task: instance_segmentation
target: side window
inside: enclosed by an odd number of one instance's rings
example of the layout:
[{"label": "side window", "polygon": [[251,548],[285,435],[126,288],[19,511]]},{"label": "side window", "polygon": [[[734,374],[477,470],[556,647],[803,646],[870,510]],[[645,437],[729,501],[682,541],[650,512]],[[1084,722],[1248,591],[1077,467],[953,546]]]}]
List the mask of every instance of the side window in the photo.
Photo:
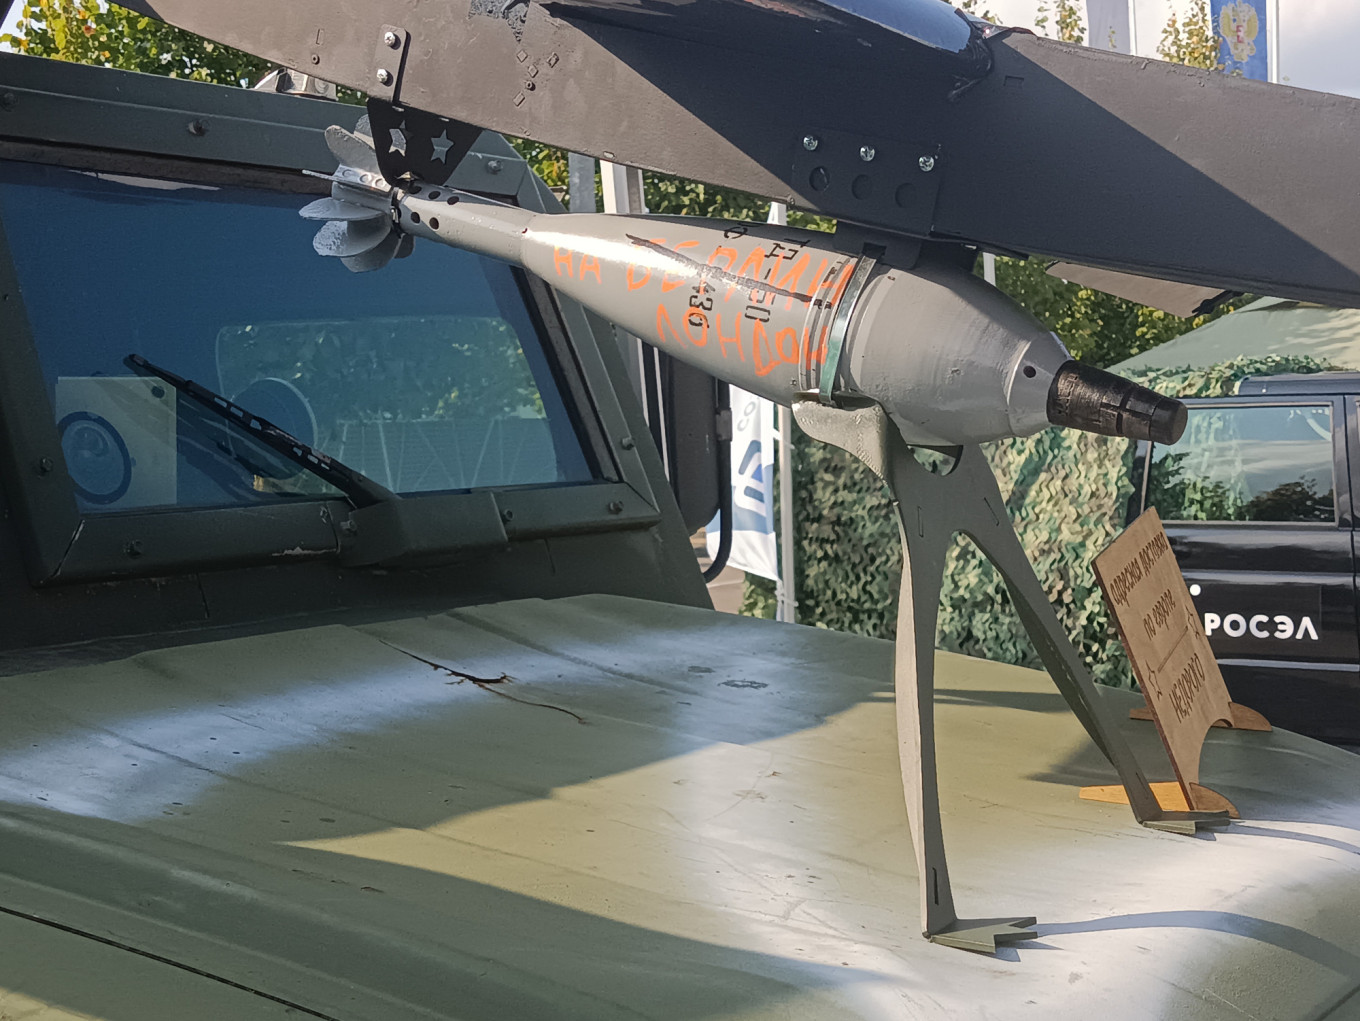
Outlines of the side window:
[{"label": "side window", "polygon": [[1146,505],[1155,507],[1164,520],[1210,521],[1334,522],[1335,508],[1330,404],[1277,406],[1191,406],[1184,435],[1177,444],[1153,446],[1149,469]]}]

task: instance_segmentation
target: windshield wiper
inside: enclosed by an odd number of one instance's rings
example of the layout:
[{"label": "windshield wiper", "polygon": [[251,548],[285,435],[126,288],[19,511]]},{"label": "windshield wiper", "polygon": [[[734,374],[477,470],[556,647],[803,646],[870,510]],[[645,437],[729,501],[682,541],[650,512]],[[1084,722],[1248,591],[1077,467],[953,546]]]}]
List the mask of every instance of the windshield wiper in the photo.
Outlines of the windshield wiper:
[{"label": "windshield wiper", "polygon": [[401,500],[398,495],[372,479],[319,451],[263,418],[234,403],[221,395],[191,380],[187,380],[150,362],[134,352],[125,359],[125,364],[136,371],[156,376],[216,416],[235,425],[257,441],[344,493],[357,508]]}]

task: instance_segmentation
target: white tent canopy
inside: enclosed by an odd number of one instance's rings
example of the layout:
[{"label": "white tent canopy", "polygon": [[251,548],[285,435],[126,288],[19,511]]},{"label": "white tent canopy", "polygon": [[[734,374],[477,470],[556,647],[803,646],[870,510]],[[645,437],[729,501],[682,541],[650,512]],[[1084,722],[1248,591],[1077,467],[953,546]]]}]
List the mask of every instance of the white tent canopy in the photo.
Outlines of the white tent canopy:
[{"label": "white tent canopy", "polygon": [[1342,368],[1360,370],[1360,309],[1341,309],[1273,298],[1265,298],[1114,366],[1115,371],[1181,367],[1205,367],[1240,357],[1257,357],[1275,354],[1305,355]]}]

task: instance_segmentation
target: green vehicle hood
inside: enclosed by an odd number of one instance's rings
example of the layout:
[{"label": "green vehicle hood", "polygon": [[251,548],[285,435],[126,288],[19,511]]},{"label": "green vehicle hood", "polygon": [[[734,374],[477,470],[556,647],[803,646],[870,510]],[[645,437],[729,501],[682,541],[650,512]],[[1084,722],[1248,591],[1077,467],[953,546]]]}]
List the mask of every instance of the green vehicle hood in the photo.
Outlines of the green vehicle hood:
[{"label": "green vehicle hood", "polygon": [[[513,601],[361,627],[323,627],[150,651],[113,663],[50,670],[0,681],[0,942],[29,949],[0,955],[0,1017],[12,1002],[44,1018],[257,1017],[531,1019],[1149,1018],[1360,1017],[1360,757],[1286,733],[1211,732],[1201,775],[1239,807],[1244,821],[1199,840],[1138,828],[1127,808],[1078,800],[1078,786],[1116,780],[1044,674],[941,653],[936,700],[946,832],[959,911],[971,917],[1037,914],[1039,938],[989,958],[930,944],[920,937],[916,879],[898,767],[889,642],[618,597]],[[1172,778],[1151,724],[1123,722],[1150,777]],[[1104,695],[1121,718],[1138,698],[1112,690]],[[146,1002],[118,998],[130,983]]]}]

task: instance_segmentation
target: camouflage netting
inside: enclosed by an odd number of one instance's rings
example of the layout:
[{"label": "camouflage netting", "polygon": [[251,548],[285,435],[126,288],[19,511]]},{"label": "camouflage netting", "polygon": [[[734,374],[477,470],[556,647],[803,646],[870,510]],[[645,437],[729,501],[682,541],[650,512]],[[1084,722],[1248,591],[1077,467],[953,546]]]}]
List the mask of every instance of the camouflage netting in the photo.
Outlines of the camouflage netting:
[{"label": "camouflage netting", "polygon": [[[1122,648],[1110,623],[1091,568],[1091,558],[1122,530],[1132,490],[1130,476],[1134,445],[1131,441],[1051,428],[1035,436],[988,445],[988,453],[1019,536],[1062,621],[1098,681],[1127,688],[1133,683]],[[886,638],[894,637],[901,559],[899,535],[886,490],[862,464],[844,452],[799,435],[795,455],[798,613],[800,623]],[[948,557],[937,639],[939,647],[1002,662],[1036,667],[1040,665],[997,573],[971,543],[959,537]],[[1273,356],[1239,359],[1207,369],[1164,369],[1128,374],[1130,378],[1165,394],[1185,397],[1230,395],[1244,376],[1325,371],[1331,368],[1310,357]],[[773,617],[773,585],[748,575],[743,613]]]}]

